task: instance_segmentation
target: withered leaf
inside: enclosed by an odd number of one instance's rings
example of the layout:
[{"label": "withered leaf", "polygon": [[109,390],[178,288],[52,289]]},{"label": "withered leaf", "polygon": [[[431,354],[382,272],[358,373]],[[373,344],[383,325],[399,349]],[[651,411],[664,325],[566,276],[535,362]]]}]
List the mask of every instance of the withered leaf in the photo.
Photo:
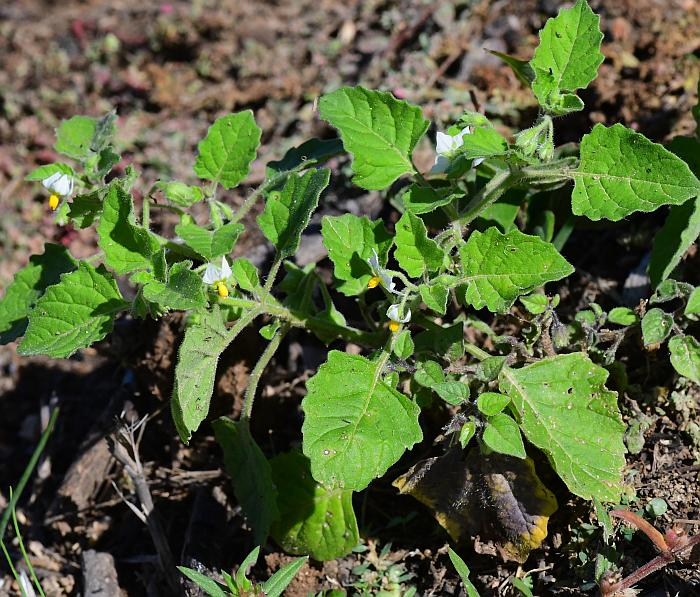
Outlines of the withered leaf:
[{"label": "withered leaf", "polygon": [[440,456],[421,461],[392,483],[403,493],[411,495],[430,508],[439,524],[444,527],[455,542],[467,536],[479,536],[482,541],[492,542],[503,559],[522,563],[526,560],[531,550],[538,548],[546,537],[549,517],[557,510],[556,497],[540,482],[530,458],[521,459],[499,454],[483,455],[475,448],[468,452],[455,448]]}]

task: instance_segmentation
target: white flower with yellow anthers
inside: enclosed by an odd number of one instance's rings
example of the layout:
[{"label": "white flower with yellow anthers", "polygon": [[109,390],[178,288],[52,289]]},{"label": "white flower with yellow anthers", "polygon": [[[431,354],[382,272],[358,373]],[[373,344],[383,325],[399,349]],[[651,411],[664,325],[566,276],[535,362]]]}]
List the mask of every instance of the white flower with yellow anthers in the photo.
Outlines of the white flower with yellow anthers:
[{"label": "white flower with yellow anthers", "polygon": [[58,206],[60,197],[64,196],[68,196],[73,192],[74,184],[73,177],[69,174],[62,172],[56,172],[43,180],[42,185],[51,192],[49,199],[49,205],[52,210],[55,210]]},{"label": "white flower with yellow anthers", "polygon": [[378,255],[375,249],[372,250],[373,255],[367,260],[374,275],[369,280],[367,285],[369,289],[376,288],[380,284],[389,292],[397,294],[395,290],[395,284],[392,278],[389,274],[380,264]]},{"label": "white flower with yellow anthers", "polygon": [[222,257],[220,266],[210,262],[204,271],[203,278],[204,283],[211,285],[216,289],[220,297],[225,298],[230,294],[226,283],[228,279],[232,274],[232,270],[225,257]]},{"label": "white flower with yellow anthers", "polygon": [[396,333],[402,324],[409,322],[411,318],[411,311],[407,308],[402,315],[400,312],[398,304],[392,304],[387,311],[387,316],[390,320],[389,325],[390,332]]},{"label": "white flower with yellow anthers", "polygon": [[[437,174],[446,172],[457,153],[459,148],[463,146],[464,142],[464,136],[472,133],[472,128],[468,125],[458,133],[454,135],[438,132],[436,136],[436,151],[437,155],[431,173]],[[473,164],[475,167],[484,161],[482,157],[474,160]]]}]

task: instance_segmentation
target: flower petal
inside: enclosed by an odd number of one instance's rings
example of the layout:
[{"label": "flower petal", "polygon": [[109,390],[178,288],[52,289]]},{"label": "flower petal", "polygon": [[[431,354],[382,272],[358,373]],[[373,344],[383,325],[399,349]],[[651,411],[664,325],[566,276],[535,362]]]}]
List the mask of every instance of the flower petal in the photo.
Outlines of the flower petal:
[{"label": "flower petal", "polygon": [[454,149],[454,139],[451,135],[440,132],[437,132],[436,139],[436,153],[439,155],[444,155],[450,152]]},{"label": "flower petal", "polygon": [[222,256],[220,272],[221,276],[219,279],[223,280],[228,279],[232,275],[232,271],[230,266],[227,261],[225,256]]},{"label": "flower petal", "polygon": [[213,284],[218,281],[222,279],[221,273],[222,275],[221,269],[214,264],[213,263],[209,263],[206,268],[203,275],[203,282],[207,284]]}]

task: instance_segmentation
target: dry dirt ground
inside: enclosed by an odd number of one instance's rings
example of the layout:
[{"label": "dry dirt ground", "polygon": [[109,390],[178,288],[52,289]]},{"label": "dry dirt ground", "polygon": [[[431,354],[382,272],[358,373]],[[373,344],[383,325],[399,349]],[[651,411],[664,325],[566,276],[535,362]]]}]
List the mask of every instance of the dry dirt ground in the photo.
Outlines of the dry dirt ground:
[{"label": "dry dirt ground", "polygon": [[[67,244],[78,258],[94,252],[93,233],[55,226],[40,193],[22,180],[35,165],[54,161],[53,129],[61,119],[77,114],[98,115],[117,108],[122,169],[131,163],[143,173],[135,199],[159,178],[174,177],[191,183],[194,148],[212,121],[221,114],[251,107],[265,134],[250,184],[262,180],[265,162],[307,137],[333,134],[316,118],[314,98],[345,83],[387,89],[419,105],[439,128],[475,103],[506,132],[532,122],[537,110],[532,96],[484,47],[529,58],[539,29],[560,7],[556,0],[489,1],[303,0],[197,0],[189,2],[5,0],[0,6],[0,292],[46,240]],[[7,504],[7,486],[16,484],[36,443],[50,405],[61,406],[57,427],[18,512],[31,557],[48,595],[81,595],[85,576],[102,574],[90,550],[113,555],[121,588],[129,595],[169,595],[147,530],[125,505],[111,483],[131,492],[104,439],[118,417],[150,417],[140,448],[146,472],[174,559],[184,563],[198,561],[213,569],[232,569],[253,545],[222,468],[221,455],[207,426],[188,448],[177,442],[166,406],[182,321],[168,317],[162,324],[121,321],[110,342],[63,362],[16,356],[12,346],[0,348],[0,511]],[[592,8],[602,15],[605,60],[598,80],[583,94],[587,110],[557,123],[558,142],[578,140],[596,122],[622,122],[659,141],[690,132],[700,63],[700,4],[695,0],[591,0]],[[657,522],[662,528],[678,522],[690,532],[700,532],[700,441],[698,389],[675,381],[664,355],[644,354],[632,338],[622,351],[631,384],[620,396],[627,419],[641,428],[641,450],[628,456],[628,477],[642,508],[652,497],[664,498],[670,508]],[[392,489],[389,476],[357,497],[356,508],[367,551],[334,562],[308,564],[286,594],[299,596],[360,582],[352,567],[371,560],[381,568],[402,564],[421,595],[458,595],[462,589],[446,555],[446,536],[422,506]],[[483,595],[511,594],[510,577],[530,572],[537,595],[578,595],[591,576],[590,560],[604,548],[589,525],[589,505],[573,500],[552,480],[560,505],[545,546],[520,567],[474,552],[469,544],[461,548]],[[586,230],[575,233],[565,252],[580,272],[562,289],[570,310],[594,300],[613,306],[630,271],[640,262],[660,221],[647,218],[597,231],[593,249]],[[267,453],[279,452],[298,442],[304,381],[323,360],[325,348],[301,336],[292,337],[264,379],[266,387],[256,409],[254,433]],[[253,331],[226,354],[219,370],[213,414],[236,414],[259,339]],[[673,566],[643,584],[646,595],[700,594],[698,569],[689,564]],[[339,183],[328,195],[323,210],[393,215],[377,194],[361,195]],[[653,549],[639,538],[617,541],[626,571],[654,556]],[[270,542],[254,572],[260,579],[289,559]],[[266,249],[254,235],[240,249],[264,262]],[[692,254],[686,262],[688,280],[697,284],[700,259]],[[428,143],[419,147],[418,164],[428,166],[433,156]],[[4,568],[0,568],[0,595],[12,590]],[[223,196],[233,205],[241,200],[244,189]],[[409,458],[415,459],[431,451],[427,444]],[[165,229],[173,223],[163,217],[155,225]],[[375,555],[391,541],[386,557]]]}]

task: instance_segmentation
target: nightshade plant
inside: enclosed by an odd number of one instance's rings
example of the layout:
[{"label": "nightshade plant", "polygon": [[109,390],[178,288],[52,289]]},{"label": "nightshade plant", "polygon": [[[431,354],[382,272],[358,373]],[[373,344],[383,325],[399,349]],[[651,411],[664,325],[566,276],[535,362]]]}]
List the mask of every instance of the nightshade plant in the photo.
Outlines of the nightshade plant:
[{"label": "nightshade plant", "polygon": [[[285,551],[324,560],[348,554],[360,538],[351,497],[383,474],[424,437],[419,418],[422,409],[443,408],[450,412],[446,454],[417,464],[394,484],[428,504],[453,537],[479,530],[479,482],[497,492],[498,479],[511,479],[499,503],[507,516],[516,501],[529,512],[504,524],[499,546],[504,556],[522,561],[543,540],[556,500],[537,478],[525,448],[541,450],[572,494],[600,503],[619,503],[623,491],[624,431],[616,394],[605,386],[615,355],[600,328],[606,317],[625,330],[640,325],[648,346],[668,341],[672,364],[680,374],[700,383],[700,345],[687,331],[700,313],[700,291],[669,277],[700,231],[698,137],[676,140],[669,150],[620,124],[595,125],[576,150],[555,146],[553,119],[584,108],[577,91],[588,87],[603,60],[599,19],[583,0],[548,21],[530,62],[499,55],[533,91],[542,109],[534,125],[507,140],[483,114],[467,111],[438,139],[438,156],[432,172],[419,172],[411,155],[430,127],[420,108],[383,92],[347,86],[319,98],[319,116],[339,132],[340,140],[311,139],[267,166],[266,180],[235,210],[219,196],[246,180],[262,135],[250,110],[218,118],[199,145],[194,169],[201,185],[162,180],[145,194],[139,219],[130,193],[139,176],[131,167],[121,177],[109,173],[120,160],[112,143],[115,114],[98,119],[75,115],[57,129],[56,150],[74,162],[43,165],[27,177],[47,187],[58,222],[96,228],[100,254],[78,262],[62,247],[50,244],[19,273],[0,304],[0,332],[4,343],[21,337],[18,353],[64,358],[108,336],[116,317],[156,318],[171,310],[189,313],[175,373],[171,413],[181,440],[187,443],[207,417],[219,358],[245,328],[263,320],[260,333],[269,342],[252,371],[240,421],[221,418],[213,423],[237,497],[260,545],[270,534]],[[616,222],[637,212],[650,212],[672,205],[652,252],[649,269],[657,303],[681,297],[685,305],[672,314],[655,307],[643,313],[620,307],[607,315],[595,305],[565,325],[556,314],[559,297],[545,295],[540,289],[575,272],[560,252],[579,217]],[[267,458],[250,434],[249,423],[260,378],[291,328],[304,329],[324,342],[348,341],[367,349],[362,355],[334,349],[306,385],[302,449]],[[402,215],[394,226],[349,214],[322,217],[322,240],[333,266],[334,282],[328,288],[313,263],[302,268],[293,263],[302,235],[332,176],[322,163],[341,154],[350,155],[354,184],[366,190],[384,190]],[[276,250],[270,268],[261,273],[248,259],[230,257],[255,202],[265,201],[257,225]],[[498,337],[475,313],[508,314],[517,299],[532,316],[532,330],[521,338]],[[180,215],[175,238],[163,238],[148,227],[155,192],[162,192],[168,209]],[[469,325],[492,336],[493,354],[464,340]],[[334,292],[356,301],[357,322],[337,309]],[[188,210],[201,201],[208,206],[210,221],[197,224]],[[555,198],[560,208],[571,191],[570,215],[557,219],[547,202]],[[124,298],[116,277],[135,288],[133,300]],[[430,487],[431,473],[451,480]],[[460,499],[437,495],[451,489]],[[515,222],[522,205],[526,216]]]}]

